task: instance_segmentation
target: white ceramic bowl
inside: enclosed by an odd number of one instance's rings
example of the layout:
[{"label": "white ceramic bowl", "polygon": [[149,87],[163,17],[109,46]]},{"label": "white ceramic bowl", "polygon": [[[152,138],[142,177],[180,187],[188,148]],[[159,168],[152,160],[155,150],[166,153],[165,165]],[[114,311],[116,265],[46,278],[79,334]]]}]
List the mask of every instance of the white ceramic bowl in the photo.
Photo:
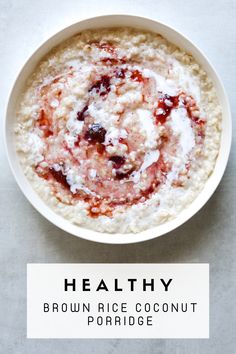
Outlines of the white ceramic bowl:
[{"label": "white ceramic bowl", "polygon": [[[9,161],[12,170],[16,180],[22,191],[26,197],[37,210],[47,219],[60,228],[74,235],[90,240],[106,243],[130,243],[142,241],[157,237],[167,233],[181,225],[197,213],[212,195],[219,183],[225,170],[230,150],[232,130],[230,109],[227,97],[221,81],[212,66],[207,59],[198,48],[185,37],[170,27],[151,19],[127,15],[107,15],[83,20],[68,27],[59,32],[42,44],[28,60],[20,72],[16,80],[9,99],[5,123],[5,138]],[[27,78],[31,75],[40,59],[54,47],[66,39],[83,30],[105,27],[119,27],[122,26],[129,26],[159,33],[175,44],[193,55],[212,79],[216,88],[218,97],[223,110],[223,117],[221,143],[219,154],[216,163],[214,171],[206,183],[204,188],[191,205],[181,213],[174,219],[159,226],[134,234],[117,234],[101,233],[76,226],[57,214],[45,204],[45,202],[37,195],[24,175],[17,156],[14,145],[14,134],[13,129],[15,118],[15,110],[18,98],[23,89]]]}]

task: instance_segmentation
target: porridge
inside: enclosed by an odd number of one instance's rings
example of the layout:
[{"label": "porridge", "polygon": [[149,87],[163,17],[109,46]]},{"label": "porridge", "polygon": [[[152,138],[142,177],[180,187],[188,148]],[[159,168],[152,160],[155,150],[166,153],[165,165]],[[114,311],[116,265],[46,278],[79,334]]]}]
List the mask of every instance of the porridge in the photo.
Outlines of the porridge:
[{"label": "porridge", "polygon": [[193,57],[175,46],[158,34],[125,28],[81,32],[52,50],[39,64],[29,81],[19,103],[16,127],[16,148],[25,174],[38,194],[54,211],[75,224],[102,232],[138,232],[163,223],[173,218],[190,205],[202,189],[213,170],[218,153],[220,142],[221,110],[212,82]]}]

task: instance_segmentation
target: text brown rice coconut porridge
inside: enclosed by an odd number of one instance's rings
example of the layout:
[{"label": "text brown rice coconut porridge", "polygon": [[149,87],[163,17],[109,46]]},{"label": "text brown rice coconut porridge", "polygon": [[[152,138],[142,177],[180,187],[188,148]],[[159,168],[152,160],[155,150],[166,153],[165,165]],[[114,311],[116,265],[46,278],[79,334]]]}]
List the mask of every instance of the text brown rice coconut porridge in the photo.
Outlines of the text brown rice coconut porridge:
[{"label": "text brown rice coconut porridge", "polygon": [[186,53],[157,34],[125,28],[83,32],[68,40],[49,53],[39,65],[30,79],[19,106],[16,127],[17,149],[25,174],[41,198],[58,213],[75,224],[102,232],[138,232],[165,222],[175,217],[193,201],[202,189],[209,176],[213,171],[220,144],[221,109],[212,82],[190,54]]}]

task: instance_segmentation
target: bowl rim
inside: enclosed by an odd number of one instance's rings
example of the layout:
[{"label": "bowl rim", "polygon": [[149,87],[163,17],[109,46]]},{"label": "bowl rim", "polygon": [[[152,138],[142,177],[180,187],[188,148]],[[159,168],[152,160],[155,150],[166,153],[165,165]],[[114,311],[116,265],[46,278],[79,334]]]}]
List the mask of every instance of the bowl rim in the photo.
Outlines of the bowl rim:
[{"label": "bowl rim", "polygon": [[[15,179],[22,192],[35,209],[49,221],[64,231],[72,235],[91,241],[108,244],[125,244],[142,242],[162,236],[174,230],[182,225],[190,219],[204,206],[214,193],[222,178],[228,162],[232,139],[232,120],[229,101],[223,84],[214,67],[205,54],[187,37],[172,27],[154,18],[125,14],[108,14],[90,17],[77,21],[58,30],[41,42],[33,52],[28,57],[18,72],[13,83],[8,97],[6,111],[3,123],[4,141],[8,162]],[[221,159],[221,165],[216,176],[216,164],[211,175],[203,188],[193,201],[181,212],[173,219],[164,223],[140,232],[123,234],[119,233],[111,233],[94,231],[74,224],[57,214],[39,197],[37,193],[31,186],[26,176],[19,175],[12,154],[11,149],[15,143],[9,141],[8,125],[10,112],[16,93],[17,85],[24,86],[21,79],[27,68],[33,62],[35,66],[43,59],[44,55],[50,51],[55,45],[50,46],[51,43],[64,34],[66,37],[58,41],[57,45],[83,30],[79,29],[73,33],[75,34],[65,35],[75,28],[81,26],[85,25],[88,24],[87,29],[124,27],[139,28],[147,30],[144,26],[153,25],[153,33],[159,33],[155,29],[156,26],[168,31],[178,38],[192,49],[187,51],[192,53],[195,58],[196,53],[204,63],[203,69],[211,72],[210,76],[218,85],[217,94],[221,91],[221,97],[217,96],[224,102],[224,109],[222,109],[222,117],[227,117],[227,140],[225,140],[223,156]],[[123,18],[131,21],[130,25],[118,25],[106,26],[106,22],[103,27],[90,24],[97,21],[108,21],[112,19],[117,21]],[[39,52],[49,46],[45,53],[40,55]],[[214,175],[213,183],[209,185],[209,179]],[[139,22],[139,26],[135,26],[132,22]],[[208,182],[208,192],[204,194]],[[220,150],[222,147],[222,132],[221,137]],[[181,49],[185,45],[179,45]],[[216,163],[220,157],[218,155]],[[205,63],[208,68],[204,67]]]}]

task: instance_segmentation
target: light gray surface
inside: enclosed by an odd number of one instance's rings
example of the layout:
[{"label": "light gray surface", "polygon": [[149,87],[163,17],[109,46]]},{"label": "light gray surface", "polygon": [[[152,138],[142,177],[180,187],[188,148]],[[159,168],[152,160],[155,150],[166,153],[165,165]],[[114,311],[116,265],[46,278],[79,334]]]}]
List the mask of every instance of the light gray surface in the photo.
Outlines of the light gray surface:
[{"label": "light gray surface", "polygon": [[[236,202],[235,183],[235,138],[233,144],[230,161],[225,176],[217,191],[204,208],[190,221],[180,228],[166,236],[144,243],[129,245],[105,245],[88,242],[66,234],[45,220],[32,208],[16,185],[9,169],[1,138],[0,151],[1,163],[0,248],[1,255],[0,264],[1,279],[0,296],[0,354],[43,354],[88,353],[105,354],[128,353],[207,354],[236,353],[236,314],[234,303],[236,296],[235,285],[236,263],[235,258],[236,240],[235,235],[236,222],[234,212]],[[27,262],[210,262],[211,279],[210,340],[26,340],[26,266]],[[65,25],[93,15],[113,13],[127,13],[154,17],[171,25],[185,34],[203,50],[215,66],[223,81],[230,98],[233,117],[236,109],[236,65],[235,61],[236,53],[236,0],[230,0],[179,0],[159,1],[121,0],[117,1],[101,0],[65,0],[42,0],[38,1],[26,0],[0,0],[0,106],[2,119],[9,89],[17,72],[26,59],[43,40]]]}]

